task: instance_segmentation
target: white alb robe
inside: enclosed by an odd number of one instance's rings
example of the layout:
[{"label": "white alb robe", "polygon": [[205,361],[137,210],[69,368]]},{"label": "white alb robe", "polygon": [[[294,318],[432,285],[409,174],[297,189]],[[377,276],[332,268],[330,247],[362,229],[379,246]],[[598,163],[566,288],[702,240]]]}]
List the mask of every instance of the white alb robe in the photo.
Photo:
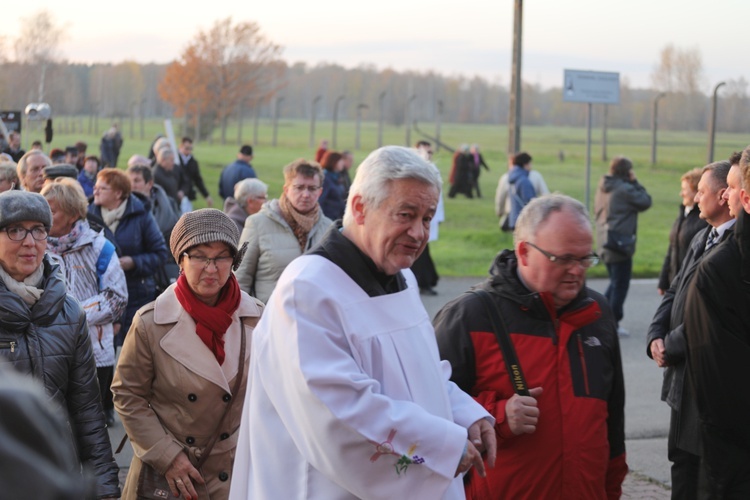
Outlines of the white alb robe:
[{"label": "white alb robe", "polygon": [[322,256],[305,255],[292,262],[284,271],[254,333],[249,383],[233,474],[230,499],[312,499],[331,500],[361,498],[465,499],[461,476],[453,478],[467,440],[467,427],[481,418],[493,419],[482,407],[450,381],[450,364],[440,361],[432,325],[420,300],[414,275],[405,269],[408,286],[403,292],[370,298],[342,269]]}]

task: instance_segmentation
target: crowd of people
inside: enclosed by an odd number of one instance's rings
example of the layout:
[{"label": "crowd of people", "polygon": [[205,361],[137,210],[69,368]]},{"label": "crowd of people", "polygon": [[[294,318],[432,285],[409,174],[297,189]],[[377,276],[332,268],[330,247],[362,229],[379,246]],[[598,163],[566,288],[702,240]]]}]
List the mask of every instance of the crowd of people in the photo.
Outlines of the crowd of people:
[{"label": "crowd of people", "polygon": [[[598,185],[593,218],[578,200],[550,190],[526,151],[512,154],[494,195],[501,230],[513,232],[513,246],[496,255],[486,280],[447,303],[431,320],[419,295],[435,295],[439,277],[428,248],[444,219],[443,186],[430,141],[419,141],[414,148],[387,146],[371,152],[350,176],[354,155],[320,144],[313,160],[297,159],[282,168],[283,184],[279,198],[270,198],[268,185],[256,177],[252,145],[241,145],[235,160],[222,170],[217,188],[224,210],[215,209],[188,136],[177,146],[164,136],[155,139],[148,156],[132,155],[125,170],[116,167],[122,139],[115,125],[102,136],[101,157],[86,155],[85,143],[45,153],[39,148],[22,151],[19,134],[12,134],[0,170],[0,371],[8,365],[42,383],[51,427],[65,429],[51,444],[36,414],[24,450],[44,441],[54,456],[37,493],[57,487],[63,498],[357,498],[619,498],[627,471],[624,424],[625,389],[619,339],[629,336],[622,323],[638,233],[638,215],[653,204],[628,158],[616,157]],[[750,204],[750,149],[682,175],[679,205],[657,289],[663,298],[648,332],[647,355],[665,369],[662,396],[671,409],[668,449],[674,498],[743,498],[750,495],[750,439],[741,421],[750,401],[729,388],[745,377],[750,320],[741,304],[750,281],[749,244],[743,230]],[[453,155],[448,196],[482,197],[478,180],[481,167],[490,170],[476,145],[462,147]],[[121,491],[107,429],[117,424],[116,412],[135,452]],[[586,287],[586,271],[602,259],[611,280],[604,295]],[[55,466],[64,476],[80,475],[79,483],[52,479]],[[33,389],[22,399],[30,408],[41,403]],[[209,208],[192,209],[199,192]],[[0,383],[0,400],[10,397]]]}]

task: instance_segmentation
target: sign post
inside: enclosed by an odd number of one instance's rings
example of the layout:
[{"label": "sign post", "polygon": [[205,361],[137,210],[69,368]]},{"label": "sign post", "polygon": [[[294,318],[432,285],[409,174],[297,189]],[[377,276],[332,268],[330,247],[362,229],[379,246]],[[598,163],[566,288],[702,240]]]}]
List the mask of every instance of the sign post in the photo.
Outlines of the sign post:
[{"label": "sign post", "polygon": [[585,194],[586,208],[590,209],[591,148],[592,107],[593,103],[610,104],[620,104],[620,94],[619,73],[573,70],[565,69],[564,74],[563,98],[564,102],[575,102],[588,103],[587,114],[586,170],[586,190]]}]

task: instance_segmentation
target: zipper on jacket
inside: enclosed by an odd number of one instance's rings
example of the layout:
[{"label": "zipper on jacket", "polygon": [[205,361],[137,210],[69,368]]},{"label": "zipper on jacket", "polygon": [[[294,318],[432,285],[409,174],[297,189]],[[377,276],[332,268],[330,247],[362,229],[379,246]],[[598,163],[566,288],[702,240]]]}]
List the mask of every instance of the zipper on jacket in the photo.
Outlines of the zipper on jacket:
[{"label": "zipper on jacket", "polygon": [[10,349],[11,353],[14,353],[17,343],[16,341],[12,341],[0,340],[0,349]]},{"label": "zipper on jacket", "polygon": [[588,397],[590,394],[589,383],[587,373],[587,368],[585,360],[582,338],[580,333],[577,334],[579,356],[581,364],[584,383],[585,393]]},{"label": "zipper on jacket", "polygon": [[557,346],[557,341],[559,334],[560,325],[560,321],[559,318],[555,317],[553,321],[554,330],[552,338],[553,345]]}]

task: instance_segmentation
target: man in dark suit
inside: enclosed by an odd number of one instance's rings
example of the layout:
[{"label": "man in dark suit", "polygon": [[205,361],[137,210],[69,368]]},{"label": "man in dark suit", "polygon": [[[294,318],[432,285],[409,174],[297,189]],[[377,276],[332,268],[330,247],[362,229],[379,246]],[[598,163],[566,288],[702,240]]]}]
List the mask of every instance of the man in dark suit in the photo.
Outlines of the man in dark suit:
[{"label": "man in dark suit", "polygon": [[206,187],[201,175],[198,162],[193,155],[193,140],[189,137],[183,137],[179,148],[178,161],[186,177],[186,187],[187,191],[185,194],[191,203],[197,198],[196,187],[205,199],[208,207],[213,207],[213,201]]},{"label": "man in dark suit", "polygon": [[[687,295],[684,321],[688,360],[687,370],[690,382],[693,387],[699,415],[704,461],[712,498],[750,498],[750,431],[745,418],[750,414],[750,400],[744,384],[750,379],[750,310],[750,240],[746,231],[750,209],[749,179],[750,165],[750,146],[743,151],[739,166],[740,181],[730,172],[733,185],[725,198],[734,212],[738,210],[734,233],[703,259],[696,272]],[[733,203],[738,189],[741,210]]]},{"label": "man in dark suit", "polygon": [[729,204],[724,196],[727,189],[727,175],[730,169],[729,161],[721,161],[704,166],[695,200],[700,210],[700,217],[711,225],[698,232],[692,241],[678,273],[667,290],[649,328],[647,340],[647,355],[655,360],[658,366],[665,367],[661,398],[672,408],[668,440],[668,458],[672,462],[671,473],[673,494],[675,498],[688,499],[704,498],[708,496],[704,468],[701,464],[702,447],[700,437],[700,426],[694,393],[689,379],[685,377],[687,367],[684,317],[685,303],[696,270],[703,259],[707,255],[732,233],[735,220],[730,213]]}]

